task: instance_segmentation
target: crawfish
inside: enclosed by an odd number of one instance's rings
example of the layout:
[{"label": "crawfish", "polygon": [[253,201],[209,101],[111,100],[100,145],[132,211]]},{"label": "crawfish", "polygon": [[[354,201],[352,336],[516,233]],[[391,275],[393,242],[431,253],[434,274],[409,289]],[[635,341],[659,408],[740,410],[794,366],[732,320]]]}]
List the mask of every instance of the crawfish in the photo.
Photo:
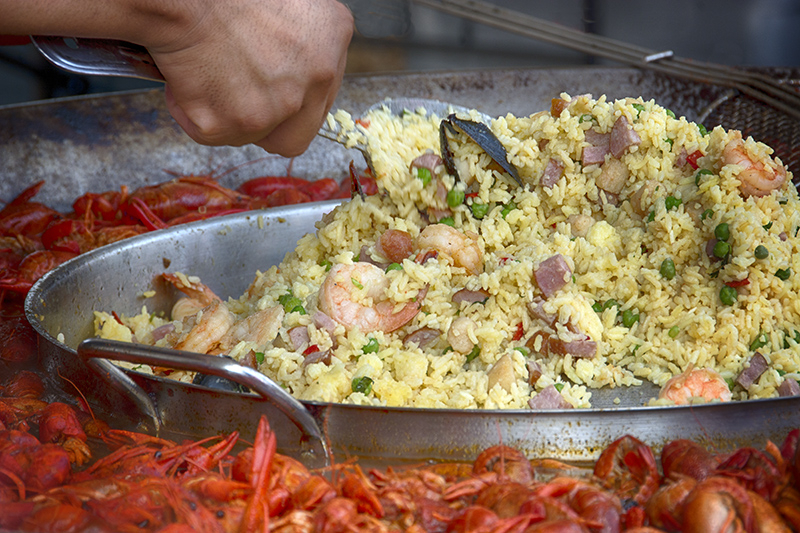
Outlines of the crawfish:
[{"label": "crawfish", "polygon": [[30,289],[36,281],[49,271],[63,263],[77,256],[77,253],[66,251],[55,251],[44,250],[34,252],[26,256],[20,263],[16,272],[6,272],[0,279],[0,291],[6,290],[20,294],[25,295]]},{"label": "crawfish", "polygon": [[32,238],[41,234],[52,221],[61,218],[61,214],[54,210],[38,202],[31,202],[30,199],[37,194],[45,182],[39,181],[26,189],[0,210],[0,235],[14,236],[21,235]]},{"label": "crawfish", "polygon": [[244,210],[249,208],[251,200],[248,196],[222,186],[212,178],[201,176],[184,176],[156,185],[139,188],[130,194],[123,205],[124,219],[136,223],[140,223],[151,229],[158,229],[176,218],[194,213],[210,216],[223,211]]},{"label": "crawfish", "polygon": [[613,491],[622,499],[629,499],[642,506],[655,491],[659,487],[661,478],[651,448],[632,436],[626,435],[615,441],[602,452],[595,465],[594,473],[602,482],[605,487]]},{"label": "crawfish", "polygon": [[[0,339],[4,340],[0,346],[0,359],[11,362],[16,362],[20,363],[32,360],[37,354],[37,337],[35,331],[27,320],[25,316],[21,315],[4,316],[0,317]],[[9,312],[8,303],[3,310],[4,314]]]}]

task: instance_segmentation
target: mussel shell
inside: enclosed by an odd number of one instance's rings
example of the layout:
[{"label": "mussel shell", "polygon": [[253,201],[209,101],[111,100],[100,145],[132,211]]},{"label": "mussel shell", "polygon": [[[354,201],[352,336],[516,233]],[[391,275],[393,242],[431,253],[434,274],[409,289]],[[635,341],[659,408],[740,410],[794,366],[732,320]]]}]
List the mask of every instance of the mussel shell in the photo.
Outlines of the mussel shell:
[{"label": "mussel shell", "polygon": [[446,131],[450,129],[453,133],[460,132],[466,135],[482,148],[494,161],[514,179],[519,186],[523,186],[519,173],[516,167],[508,161],[508,154],[504,146],[488,126],[484,123],[458,118],[455,114],[451,114],[448,118],[440,123],[440,146],[443,160],[449,173],[460,179],[453,160],[453,153],[450,149]]}]

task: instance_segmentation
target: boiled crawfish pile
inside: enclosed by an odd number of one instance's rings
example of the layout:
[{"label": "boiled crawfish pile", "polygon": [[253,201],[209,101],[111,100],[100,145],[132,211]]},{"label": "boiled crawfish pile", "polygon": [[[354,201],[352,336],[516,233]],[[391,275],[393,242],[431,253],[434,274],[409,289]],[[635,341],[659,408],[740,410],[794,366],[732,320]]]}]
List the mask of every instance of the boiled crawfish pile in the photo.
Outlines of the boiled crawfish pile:
[{"label": "boiled crawfish pile", "polygon": [[[276,453],[276,438],[262,416],[252,446],[233,454],[239,435],[178,443],[142,434],[112,429],[82,409],[41,400],[44,387],[36,374],[22,371],[0,389],[0,531],[150,531],[409,532],[565,532],[666,531],[800,531],[800,430],[792,431],[780,449],[768,441],[765,451],[745,447],[732,453],[716,454],[693,442],[679,439],[663,447],[660,470],[652,450],[634,437],[624,436],[605,449],[591,471],[551,460],[529,460],[513,448],[500,445],[487,449],[472,463],[440,464],[411,468],[363,471],[356,463],[341,464],[325,472],[311,472],[298,461]],[[91,457],[99,442],[111,452],[96,461]]]},{"label": "boiled crawfish pile", "polygon": [[[73,201],[73,212],[62,213],[32,200],[44,185],[42,181],[30,186],[0,210],[0,303],[5,292],[24,295],[36,280],[49,270],[81,253],[149,231],[206,218],[242,211],[337,198],[345,198],[351,195],[351,179],[341,184],[330,178],[311,181],[291,176],[254,178],[242,184],[235,190],[221,186],[215,179],[207,176],[183,176],[157,185],[142,187],[131,192],[125,185],[118,191],[85,194]],[[351,177],[363,184],[367,193],[373,194],[378,189],[370,176],[357,176],[355,168],[351,163]]]}]

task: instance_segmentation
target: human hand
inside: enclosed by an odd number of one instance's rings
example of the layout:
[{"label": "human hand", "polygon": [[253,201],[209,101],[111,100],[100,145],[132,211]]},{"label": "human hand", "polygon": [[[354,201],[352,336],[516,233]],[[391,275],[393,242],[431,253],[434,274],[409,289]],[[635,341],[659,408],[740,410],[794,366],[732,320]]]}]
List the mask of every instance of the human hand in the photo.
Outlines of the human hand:
[{"label": "human hand", "polygon": [[270,152],[290,157],[302,153],[313,139],[332,105],[343,76],[347,49],[353,30],[353,20],[347,8],[336,0],[201,0],[185,3],[191,9],[179,24],[173,24],[174,34],[157,33],[149,36],[150,44],[144,42],[166,80],[166,101],[170,113],[191,138],[202,144],[238,146],[253,143]]}]

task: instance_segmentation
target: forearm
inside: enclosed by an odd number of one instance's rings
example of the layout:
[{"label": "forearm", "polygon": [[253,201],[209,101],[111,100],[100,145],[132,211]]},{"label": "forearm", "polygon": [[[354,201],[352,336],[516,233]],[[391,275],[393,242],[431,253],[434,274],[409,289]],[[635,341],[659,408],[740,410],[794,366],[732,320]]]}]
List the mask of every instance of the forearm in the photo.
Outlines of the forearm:
[{"label": "forearm", "polygon": [[0,0],[0,34],[13,35],[57,35],[81,37],[111,38],[135,42],[146,46],[162,44],[172,34],[184,31],[195,23],[192,19],[193,13],[198,13],[198,1],[146,0]]}]

